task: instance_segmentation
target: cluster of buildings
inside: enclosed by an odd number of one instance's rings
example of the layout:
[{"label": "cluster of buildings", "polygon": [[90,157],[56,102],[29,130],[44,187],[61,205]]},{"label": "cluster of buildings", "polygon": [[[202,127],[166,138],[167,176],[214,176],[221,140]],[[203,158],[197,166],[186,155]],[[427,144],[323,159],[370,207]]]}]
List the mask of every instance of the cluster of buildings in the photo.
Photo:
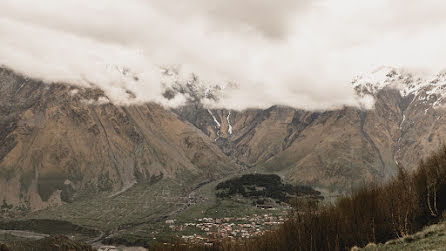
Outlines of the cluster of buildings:
[{"label": "cluster of buildings", "polygon": [[215,240],[228,238],[228,239],[251,238],[259,236],[284,223],[285,219],[285,215],[274,215],[270,213],[261,215],[253,214],[255,215],[240,218],[236,217],[214,218],[201,218],[192,223],[175,224],[175,220],[167,220],[166,223],[172,231],[176,231],[180,232],[188,230],[193,230],[187,232],[197,232],[203,234],[183,235],[182,239],[190,243],[194,243],[211,242]]}]

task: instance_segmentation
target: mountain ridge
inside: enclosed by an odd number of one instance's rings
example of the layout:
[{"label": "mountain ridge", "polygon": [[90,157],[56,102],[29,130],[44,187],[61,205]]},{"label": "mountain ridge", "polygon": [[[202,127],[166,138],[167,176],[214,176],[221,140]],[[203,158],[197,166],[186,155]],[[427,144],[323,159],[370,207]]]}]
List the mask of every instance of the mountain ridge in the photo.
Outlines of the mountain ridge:
[{"label": "mountain ridge", "polygon": [[[2,173],[0,180],[2,191],[0,199],[7,204],[34,210],[44,208],[49,205],[71,201],[76,192],[89,190],[114,194],[124,191],[140,180],[150,180],[161,175],[166,179],[176,179],[181,172],[186,172],[200,180],[204,180],[237,170],[237,165],[233,163],[206,137],[198,130],[177,119],[176,115],[155,104],[149,104],[138,106],[115,106],[108,102],[100,102],[106,98],[101,90],[80,88],[61,84],[46,84],[27,79],[7,70],[2,70],[0,90],[2,97],[11,97],[3,100],[0,105],[2,114],[0,125],[7,130],[2,130],[0,153],[0,169]],[[91,99],[95,102],[85,102]]]},{"label": "mountain ridge", "polygon": [[[251,169],[255,172],[277,173],[288,182],[342,192],[349,191],[370,182],[383,182],[396,174],[398,164],[411,170],[421,153],[430,153],[442,143],[445,116],[441,104],[446,75],[439,74],[436,80],[422,81],[404,73],[399,73],[393,68],[383,68],[379,73],[380,77],[359,77],[351,82],[358,95],[373,95],[376,104],[371,110],[349,107],[327,111],[308,111],[286,107],[274,106],[267,109],[250,109],[242,111],[208,108],[202,98],[216,100],[224,89],[217,85],[212,89],[201,86],[197,76],[186,83],[176,82],[167,97],[173,97],[177,93],[187,94],[189,98],[186,105],[170,109],[154,104],[115,106],[101,90],[61,84],[48,84],[21,76],[10,70],[3,69],[0,74],[2,100],[0,101],[1,125],[0,142],[0,171],[3,177],[0,183],[4,192],[0,197],[8,205],[36,209],[44,208],[51,204],[60,204],[74,200],[79,191],[91,189],[97,192],[117,195],[132,187],[137,182],[155,179],[182,179],[180,173],[184,172],[197,177],[197,184],[243,169]],[[408,89],[398,89],[403,83]]]},{"label": "mountain ridge", "polygon": [[[222,109],[209,109],[197,99],[183,107],[174,109],[180,118],[193,124],[214,140],[226,154],[246,166],[263,166],[266,171],[283,171],[282,164],[287,170],[298,169],[303,166],[308,177],[316,177],[308,166],[318,169],[313,163],[328,166],[322,159],[328,155],[328,160],[334,163],[335,155],[347,158],[335,165],[343,166],[344,172],[357,172],[361,167],[360,162],[368,162],[374,173],[355,175],[361,184],[377,180],[386,180],[396,173],[398,164],[410,169],[414,166],[413,161],[422,157],[419,153],[422,147],[427,148],[427,153],[434,151],[442,142],[441,117],[443,110],[441,105],[446,85],[446,76],[442,72],[429,79],[418,78],[404,70],[388,67],[384,67],[368,76],[358,76],[352,82],[352,87],[360,98],[366,95],[373,96],[375,103],[373,109],[366,109],[347,107],[330,111],[310,111],[274,106],[268,109],[251,109],[243,111],[233,111]],[[350,132],[334,140],[334,144],[343,142],[344,146],[340,149],[304,141],[300,142],[301,147],[292,144],[297,140],[302,139],[306,132],[314,131],[312,135],[306,138],[320,138],[320,142],[337,134],[333,132],[322,137],[323,131],[316,131],[317,126],[327,130],[336,130],[345,129]],[[298,173],[292,174],[287,171],[283,175],[295,182],[300,182],[318,186],[322,184],[316,178],[308,179],[300,178]],[[417,142],[417,130],[429,133],[427,142]],[[427,125],[422,117],[427,115],[436,127],[424,130]],[[346,157],[346,153],[353,150],[363,161],[351,156]],[[343,122],[337,125],[323,126],[327,121]],[[344,181],[341,187],[349,189],[357,185],[350,186]],[[336,168],[332,164],[332,168],[324,168],[319,172],[324,172],[329,169]],[[301,145],[314,145],[309,150]],[[357,149],[352,149],[344,144],[351,146],[358,145]],[[260,142],[270,145],[267,150]],[[410,153],[401,153],[408,148]],[[230,126],[231,134],[226,132]],[[356,166],[349,164],[357,162]],[[345,140],[346,136],[352,140]],[[325,182],[324,186],[331,185]],[[230,121],[226,120],[230,115]],[[328,148],[323,150],[319,147]]]}]

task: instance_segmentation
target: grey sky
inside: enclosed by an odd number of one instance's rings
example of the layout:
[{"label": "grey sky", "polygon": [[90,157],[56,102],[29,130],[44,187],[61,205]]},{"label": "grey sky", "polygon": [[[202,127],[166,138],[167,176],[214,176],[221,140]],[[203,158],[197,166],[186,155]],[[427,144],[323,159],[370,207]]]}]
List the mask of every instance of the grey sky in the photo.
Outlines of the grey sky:
[{"label": "grey sky", "polygon": [[[238,84],[238,88],[227,90],[224,98],[216,106],[238,109],[254,107],[266,107],[276,104],[308,109],[326,109],[347,105],[357,105],[358,101],[348,83],[355,75],[371,71],[382,65],[438,71],[445,67],[446,52],[443,48],[446,43],[446,2],[438,0],[377,0],[369,1],[347,0],[285,0],[279,1],[257,0],[181,0],[40,0],[38,5],[34,0],[1,0],[0,5],[0,63],[28,75],[50,81],[66,82],[81,85],[94,84],[104,89],[113,101],[119,103],[128,103],[126,88],[137,94],[136,102],[148,102],[152,101],[175,106],[185,100],[180,97],[167,104],[162,97],[160,66],[180,65],[185,78],[193,71],[208,83],[221,84],[230,81]],[[109,65],[126,66],[142,76],[140,81],[136,83],[109,69]]]}]

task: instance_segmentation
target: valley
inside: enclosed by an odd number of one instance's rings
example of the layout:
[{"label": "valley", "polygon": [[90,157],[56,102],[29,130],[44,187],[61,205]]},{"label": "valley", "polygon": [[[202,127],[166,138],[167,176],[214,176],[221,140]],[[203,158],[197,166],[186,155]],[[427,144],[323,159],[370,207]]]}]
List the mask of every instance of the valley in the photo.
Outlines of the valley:
[{"label": "valley", "polygon": [[446,157],[446,35],[446,1],[432,0],[419,1],[287,0],[201,0],[179,1],[152,0],[13,0],[0,0],[0,251],[346,251],[369,250],[446,250]]},{"label": "valley", "polygon": [[[16,221],[55,220],[92,230],[95,234],[81,234],[76,230],[67,233],[75,240],[112,245],[149,246],[155,242],[171,241],[176,238],[196,241],[192,236],[209,240],[227,231],[228,225],[241,223],[236,220],[225,225],[214,225],[205,232],[206,227],[188,227],[199,224],[199,219],[213,219],[208,224],[216,224],[226,218],[240,219],[258,216],[285,217],[291,206],[285,199],[295,196],[291,190],[299,187],[329,203],[346,194],[367,184],[376,183],[382,184],[394,177],[399,166],[412,171],[417,161],[442,145],[446,115],[440,105],[444,94],[438,91],[444,82],[444,75],[438,75],[435,81],[425,82],[391,69],[384,69],[384,78],[375,80],[363,76],[352,83],[358,95],[373,95],[376,102],[373,110],[345,107],[328,111],[309,111],[277,106],[265,110],[253,109],[242,111],[206,108],[201,101],[205,97],[218,98],[218,94],[199,86],[200,82],[192,82],[179,89],[193,97],[186,106],[170,109],[154,104],[122,106],[112,104],[101,90],[55,83],[48,84],[27,78],[8,69],[0,71],[1,93],[9,98],[0,100],[0,125],[4,128],[0,137],[0,181],[2,206],[1,222]],[[228,188],[223,192],[221,185],[253,176],[257,182],[262,180],[259,175],[274,177],[278,182],[271,191],[253,184],[243,185],[243,190]],[[25,223],[16,229],[4,229],[48,234],[48,229],[37,229],[35,225]],[[262,220],[252,233],[242,227],[246,236],[256,236],[267,230]],[[409,89],[398,89],[403,82]],[[266,194],[275,194],[271,199]]]}]

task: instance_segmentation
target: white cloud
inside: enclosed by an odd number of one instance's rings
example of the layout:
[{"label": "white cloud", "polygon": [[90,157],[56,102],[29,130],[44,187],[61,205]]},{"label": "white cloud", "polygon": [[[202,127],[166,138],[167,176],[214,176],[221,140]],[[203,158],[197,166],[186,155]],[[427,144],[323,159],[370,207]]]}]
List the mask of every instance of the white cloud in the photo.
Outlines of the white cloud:
[{"label": "white cloud", "polygon": [[[173,1],[169,0],[40,0],[38,4],[32,0],[1,0],[0,5],[0,63],[25,74],[48,81],[65,82],[87,86],[92,84],[104,89],[112,102],[121,103],[154,101],[171,107],[185,102],[185,97],[179,96],[169,102],[162,97],[162,77],[158,66],[180,65],[185,77],[193,71],[209,83],[218,84],[230,81],[238,84],[239,88],[225,90],[225,95],[216,106],[238,109],[283,105],[308,109],[328,109],[345,105],[360,105],[348,83],[355,75],[372,70],[381,65],[390,65],[398,67],[423,68],[438,71],[445,66],[446,52],[443,48],[446,41],[446,2],[437,0],[416,1],[408,0],[380,0],[368,1],[346,0],[284,0],[279,3],[266,0],[210,0]],[[125,67],[138,74],[139,81],[110,68],[111,64]],[[137,97],[128,94],[127,89]]]}]

